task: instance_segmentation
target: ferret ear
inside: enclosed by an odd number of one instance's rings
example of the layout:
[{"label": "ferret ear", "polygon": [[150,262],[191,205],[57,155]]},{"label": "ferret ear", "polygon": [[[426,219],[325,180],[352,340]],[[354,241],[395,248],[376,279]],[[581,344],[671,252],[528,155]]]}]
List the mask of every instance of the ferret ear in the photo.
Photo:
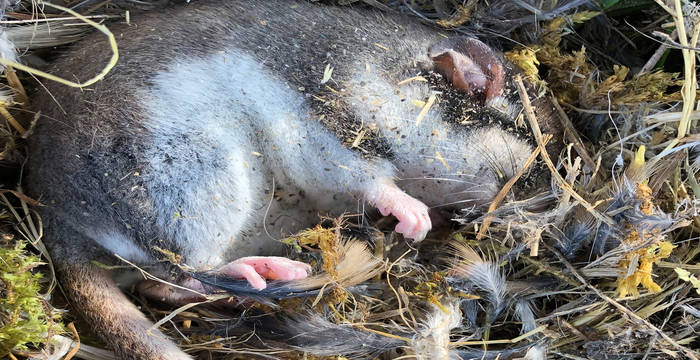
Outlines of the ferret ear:
[{"label": "ferret ear", "polygon": [[501,95],[504,89],[505,77],[503,65],[492,49],[482,42],[476,39],[467,37],[452,37],[440,41],[432,45],[429,49],[428,55],[433,61],[436,70],[451,81],[454,87],[469,94],[485,93],[487,100]]}]

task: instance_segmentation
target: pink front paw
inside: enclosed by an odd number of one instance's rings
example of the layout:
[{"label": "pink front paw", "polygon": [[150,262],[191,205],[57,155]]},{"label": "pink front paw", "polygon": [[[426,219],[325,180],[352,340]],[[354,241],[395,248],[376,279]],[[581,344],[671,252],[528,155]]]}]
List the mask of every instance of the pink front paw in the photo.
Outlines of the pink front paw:
[{"label": "pink front paw", "polygon": [[221,267],[218,271],[229,276],[244,278],[256,289],[261,290],[266,287],[266,283],[265,279],[276,280],[296,280],[306,278],[311,272],[311,267],[307,264],[282,257],[273,257],[252,256],[241,258]]},{"label": "pink front paw", "polygon": [[419,241],[423,239],[432,227],[430,218],[428,214],[428,207],[420,201],[410,196],[397,187],[393,182],[386,181],[381,183],[378,188],[368,194],[368,200],[373,203],[384,216],[392,215],[396,217],[399,221],[395,229],[395,231],[404,235],[404,237]]}]

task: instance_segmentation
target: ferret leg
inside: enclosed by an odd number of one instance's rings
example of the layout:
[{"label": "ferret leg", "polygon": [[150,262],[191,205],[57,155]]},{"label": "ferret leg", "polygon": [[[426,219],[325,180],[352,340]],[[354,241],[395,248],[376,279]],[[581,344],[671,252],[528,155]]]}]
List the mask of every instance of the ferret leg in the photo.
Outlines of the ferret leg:
[{"label": "ferret leg", "polygon": [[223,273],[230,276],[244,278],[249,282],[251,286],[259,290],[265,289],[266,285],[265,279],[278,280],[294,280],[306,278],[311,272],[311,267],[307,264],[282,257],[277,257],[271,256],[267,257],[259,256],[252,256],[238,259],[220,268],[219,272]]},{"label": "ferret leg", "polygon": [[377,186],[366,194],[367,200],[374,204],[384,216],[393,215],[400,221],[396,226],[395,231],[404,235],[404,237],[414,239],[418,241],[424,239],[429,230],[432,228],[431,221],[428,212],[428,207],[420,201],[410,196],[400,189],[391,180],[387,180],[377,182]]},{"label": "ferret leg", "polygon": [[[399,189],[392,180],[393,166],[387,161],[369,161],[343,146],[323,128],[313,128],[313,122],[298,120],[300,124],[292,124],[296,119],[288,119],[286,123],[268,127],[278,131],[269,134],[266,153],[277,154],[280,165],[271,167],[285,169],[289,178],[296,182],[297,186],[310,193],[322,194],[352,193],[364,198],[377,207],[385,215],[393,214],[399,221],[396,231],[411,239],[422,240],[431,228],[431,224],[426,205]],[[287,131],[278,130],[288,125]]]}]

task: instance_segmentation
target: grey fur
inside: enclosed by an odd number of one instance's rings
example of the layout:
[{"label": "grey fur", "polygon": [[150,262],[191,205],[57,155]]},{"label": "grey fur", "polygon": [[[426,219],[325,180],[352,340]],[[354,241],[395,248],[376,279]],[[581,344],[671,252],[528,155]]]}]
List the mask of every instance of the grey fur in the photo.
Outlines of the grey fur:
[{"label": "grey fur", "polygon": [[[319,213],[337,214],[362,207],[361,202],[384,178],[404,179],[406,192],[434,207],[452,202],[481,205],[489,201],[499,189],[498,169],[506,180],[522,165],[532,148],[527,142],[487,121],[476,130],[453,125],[458,122],[442,118],[447,103],[441,97],[419,126],[414,124],[419,111],[409,100],[427,100],[432,89],[420,81],[398,86],[399,81],[418,74],[429,44],[442,37],[435,31],[399,16],[292,1],[267,2],[211,0],[133,18],[131,26],[121,24],[111,27],[119,40],[120,61],[107,77],[87,90],[69,89],[50,83],[47,89],[55,96],[38,95],[36,104],[42,115],[30,142],[31,150],[26,180],[30,194],[48,205],[40,211],[47,227],[46,243],[73,300],[90,312],[98,334],[127,358],[159,358],[151,355],[158,347],[174,348],[172,342],[120,327],[120,315],[100,305],[100,294],[83,285],[99,281],[111,289],[115,285],[88,261],[114,262],[114,253],[142,265],[154,265],[163,255],[153,249],[159,247],[182,255],[184,262],[198,270],[210,270],[242,256],[280,252],[280,244],[274,240],[317,223]],[[107,57],[108,45],[101,35],[90,36],[56,62],[50,72],[68,79],[85,79],[98,72]],[[377,141],[352,150],[343,135],[348,128],[376,125]],[[320,82],[326,64],[334,67],[330,93]],[[500,280],[502,275],[484,265],[490,280]],[[185,353],[160,355],[163,359],[187,359]],[[494,307],[500,310],[501,299],[494,293]],[[501,291],[477,282],[487,292]],[[120,306],[130,306],[125,298],[116,300]]]}]

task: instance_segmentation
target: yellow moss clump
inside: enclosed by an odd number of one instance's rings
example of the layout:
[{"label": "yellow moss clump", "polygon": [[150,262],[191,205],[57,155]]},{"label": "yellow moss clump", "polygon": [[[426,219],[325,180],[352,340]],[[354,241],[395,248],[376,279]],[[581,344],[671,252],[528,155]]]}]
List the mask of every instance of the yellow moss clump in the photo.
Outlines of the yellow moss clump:
[{"label": "yellow moss clump", "polygon": [[[535,83],[542,77],[561,103],[580,104],[588,108],[607,108],[608,104],[619,105],[632,105],[644,102],[665,102],[678,101],[681,97],[679,92],[668,93],[669,86],[682,85],[677,73],[668,73],[660,71],[640,75],[627,79],[630,71],[627,67],[615,65],[613,74],[601,81],[597,81],[595,66],[589,63],[586,54],[586,48],[582,46],[580,51],[562,52],[560,46],[563,36],[570,32],[567,24],[585,22],[599,13],[593,12],[582,12],[567,18],[557,18],[544,25],[538,44],[530,44],[525,47],[518,47],[506,54],[506,58],[522,69],[529,79]],[[539,74],[539,65],[545,66],[548,70],[546,74]]]},{"label": "yellow moss clump", "polygon": [[[282,241],[286,243],[294,245],[298,247],[303,246],[319,246],[323,260],[323,268],[328,275],[334,280],[338,280],[338,273],[337,268],[339,260],[339,235],[337,231],[341,225],[336,222],[336,227],[329,229],[325,228],[318,224],[314,228],[305,230]],[[334,287],[331,292],[330,303],[341,303],[347,301],[347,293],[339,287]]]},{"label": "yellow moss clump", "polygon": [[[626,273],[630,268],[635,269],[632,274],[619,277],[617,281],[617,292],[620,297],[624,297],[630,294],[634,296],[639,296],[638,287],[640,285],[654,293],[661,291],[661,287],[653,281],[653,265],[663,259],[667,258],[675,247],[672,243],[665,241],[661,241],[664,237],[655,230],[645,230],[641,231],[632,229],[624,241],[625,245],[632,246],[637,243],[642,239],[656,238],[651,246],[635,251],[628,252],[619,264],[619,268]],[[635,195],[640,204],[640,211],[646,215],[652,215],[654,211],[653,196],[651,188],[644,183],[637,183],[636,188]]]},{"label": "yellow moss clump", "polygon": [[416,285],[411,293],[416,296],[420,297],[429,302],[434,304],[442,311],[449,314],[449,310],[443,305],[442,306],[441,300],[444,296],[440,289],[441,289],[440,283],[444,283],[444,276],[437,272],[432,273],[432,281],[428,281],[422,282]]},{"label": "yellow moss clump", "polygon": [[682,85],[682,81],[678,80],[678,73],[668,73],[661,71],[643,74],[626,80],[629,74],[629,69],[623,66],[613,65],[614,74],[610,76],[598,84],[592,86],[590,90],[585,90],[582,95],[581,102],[592,106],[601,106],[606,102],[609,96],[613,105],[634,105],[643,102],[663,102],[678,101],[681,97],[679,92],[671,93],[665,93],[670,86],[678,85]]},{"label": "yellow moss clump", "polygon": [[[618,277],[617,284],[617,292],[620,297],[624,297],[630,294],[634,296],[639,296],[638,286],[642,286],[652,293],[661,292],[661,288],[653,279],[653,265],[668,257],[675,247],[671,242],[664,240],[664,236],[657,229],[641,230],[629,227],[628,235],[623,241],[623,246],[634,247],[639,244],[652,242],[650,246],[634,251],[627,252],[620,261],[618,267],[625,275]],[[652,189],[647,184],[647,175],[645,169],[645,147],[641,146],[637,151],[633,159],[625,171],[625,177],[635,185],[635,197],[638,202],[639,210],[642,214],[649,216],[654,214],[655,208]]]},{"label": "yellow moss clump", "polygon": [[660,292],[661,288],[653,279],[653,265],[663,259],[667,258],[675,247],[670,241],[663,241],[658,244],[640,250],[627,253],[624,259],[620,261],[619,267],[624,271],[629,268],[632,261],[637,261],[636,270],[629,276],[625,276],[618,278],[617,285],[617,292],[620,297],[624,297],[628,295],[639,296],[638,286],[640,285],[653,293]]},{"label": "yellow moss clump", "polygon": [[646,184],[642,183],[638,183],[636,187],[636,196],[640,203],[640,210],[643,214],[648,215],[652,215],[654,211],[653,192],[651,188]]},{"label": "yellow moss clump", "polygon": [[286,239],[282,240],[282,242],[299,247],[299,251],[301,246],[318,246],[321,250],[323,260],[323,268],[327,273],[333,277],[338,274],[336,269],[339,259],[338,250],[338,246],[335,229],[328,229],[324,228],[320,225],[316,225],[314,228],[308,229],[301,232]]},{"label": "yellow moss clump", "polygon": [[477,2],[476,0],[469,0],[466,5],[457,5],[454,13],[450,17],[449,19],[442,19],[437,21],[437,24],[441,26],[446,28],[450,28],[457,27],[469,21],[474,10]]},{"label": "yellow moss clump", "polygon": [[165,260],[175,265],[177,265],[181,264],[182,260],[182,256],[173,252],[169,250],[154,246],[153,248],[157,251],[166,256]]},{"label": "yellow moss clump", "polygon": [[538,66],[540,63],[537,58],[535,50],[530,48],[519,48],[505,53],[505,57],[511,62],[519,67],[524,73],[527,79],[532,82],[541,82],[538,71]]}]

